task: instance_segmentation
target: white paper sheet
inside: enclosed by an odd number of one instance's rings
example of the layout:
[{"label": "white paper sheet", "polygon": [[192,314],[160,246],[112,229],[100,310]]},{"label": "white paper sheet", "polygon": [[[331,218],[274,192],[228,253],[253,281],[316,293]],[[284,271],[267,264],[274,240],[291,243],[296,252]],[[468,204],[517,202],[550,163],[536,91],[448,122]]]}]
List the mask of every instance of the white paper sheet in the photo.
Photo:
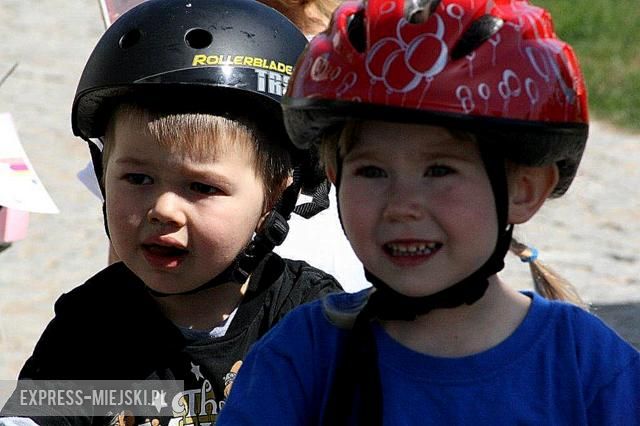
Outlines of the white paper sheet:
[{"label": "white paper sheet", "polygon": [[103,18],[105,25],[107,28],[119,17],[130,9],[146,0],[98,0],[99,2]]},{"label": "white paper sheet", "polygon": [[38,177],[20,142],[10,113],[0,113],[0,205],[13,209],[41,213],[59,213],[59,210]]}]

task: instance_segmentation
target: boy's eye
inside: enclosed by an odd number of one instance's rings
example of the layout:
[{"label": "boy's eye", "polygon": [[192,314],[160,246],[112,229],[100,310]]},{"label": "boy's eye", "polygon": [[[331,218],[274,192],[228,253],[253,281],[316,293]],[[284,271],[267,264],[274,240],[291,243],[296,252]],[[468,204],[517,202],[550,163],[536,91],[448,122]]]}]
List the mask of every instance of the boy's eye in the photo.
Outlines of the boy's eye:
[{"label": "boy's eye", "polygon": [[123,179],[129,183],[133,185],[147,185],[153,183],[153,179],[147,175],[143,174],[135,173],[128,173],[124,175]]},{"label": "boy's eye", "polygon": [[382,169],[378,167],[374,166],[364,166],[356,169],[355,173],[357,176],[361,176],[367,178],[379,178],[387,176],[386,172]]},{"label": "boy's eye", "polygon": [[213,186],[198,182],[194,182],[190,184],[190,189],[195,192],[205,195],[213,195],[221,192],[219,188]]},{"label": "boy's eye", "polygon": [[450,174],[454,172],[454,171],[451,167],[443,165],[433,165],[428,167],[425,173],[426,178],[427,177],[442,177]]}]

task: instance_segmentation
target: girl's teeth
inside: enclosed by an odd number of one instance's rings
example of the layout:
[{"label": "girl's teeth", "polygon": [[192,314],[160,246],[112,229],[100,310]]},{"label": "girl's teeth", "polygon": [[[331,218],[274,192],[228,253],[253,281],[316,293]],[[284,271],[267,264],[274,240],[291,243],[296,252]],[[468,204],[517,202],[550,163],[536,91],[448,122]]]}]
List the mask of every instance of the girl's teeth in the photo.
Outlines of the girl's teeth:
[{"label": "girl's teeth", "polygon": [[437,243],[419,243],[415,244],[387,244],[387,246],[392,255],[397,256],[408,256],[427,255],[431,253],[437,247]]}]

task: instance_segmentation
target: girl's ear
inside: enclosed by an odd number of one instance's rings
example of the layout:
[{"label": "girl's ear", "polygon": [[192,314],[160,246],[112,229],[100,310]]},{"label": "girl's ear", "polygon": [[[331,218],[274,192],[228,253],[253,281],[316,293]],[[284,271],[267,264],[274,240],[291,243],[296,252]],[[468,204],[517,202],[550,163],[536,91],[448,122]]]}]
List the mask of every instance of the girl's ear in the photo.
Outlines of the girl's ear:
[{"label": "girl's ear", "polygon": [[508,220],[510,224],[520,224],[529,220],[539,209],[552,192],[558,182],[559,176],[559,172],[557,167],[554,163],[553,165],[534,167],[518,165],[513,166],[509,173],[509,213]]}]

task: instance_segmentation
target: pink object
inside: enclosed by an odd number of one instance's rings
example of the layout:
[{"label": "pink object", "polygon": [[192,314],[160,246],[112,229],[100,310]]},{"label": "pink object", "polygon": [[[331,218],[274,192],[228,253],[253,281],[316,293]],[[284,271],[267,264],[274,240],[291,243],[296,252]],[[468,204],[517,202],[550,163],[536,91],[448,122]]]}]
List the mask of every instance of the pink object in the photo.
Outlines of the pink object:
[{"label": "pink object", "polygon": [[27,211],[17,210],[4,207],[0,207],[0,243],[14,242],[15,241],[20,240],[26,237],[29,221],[29,212]]}]

